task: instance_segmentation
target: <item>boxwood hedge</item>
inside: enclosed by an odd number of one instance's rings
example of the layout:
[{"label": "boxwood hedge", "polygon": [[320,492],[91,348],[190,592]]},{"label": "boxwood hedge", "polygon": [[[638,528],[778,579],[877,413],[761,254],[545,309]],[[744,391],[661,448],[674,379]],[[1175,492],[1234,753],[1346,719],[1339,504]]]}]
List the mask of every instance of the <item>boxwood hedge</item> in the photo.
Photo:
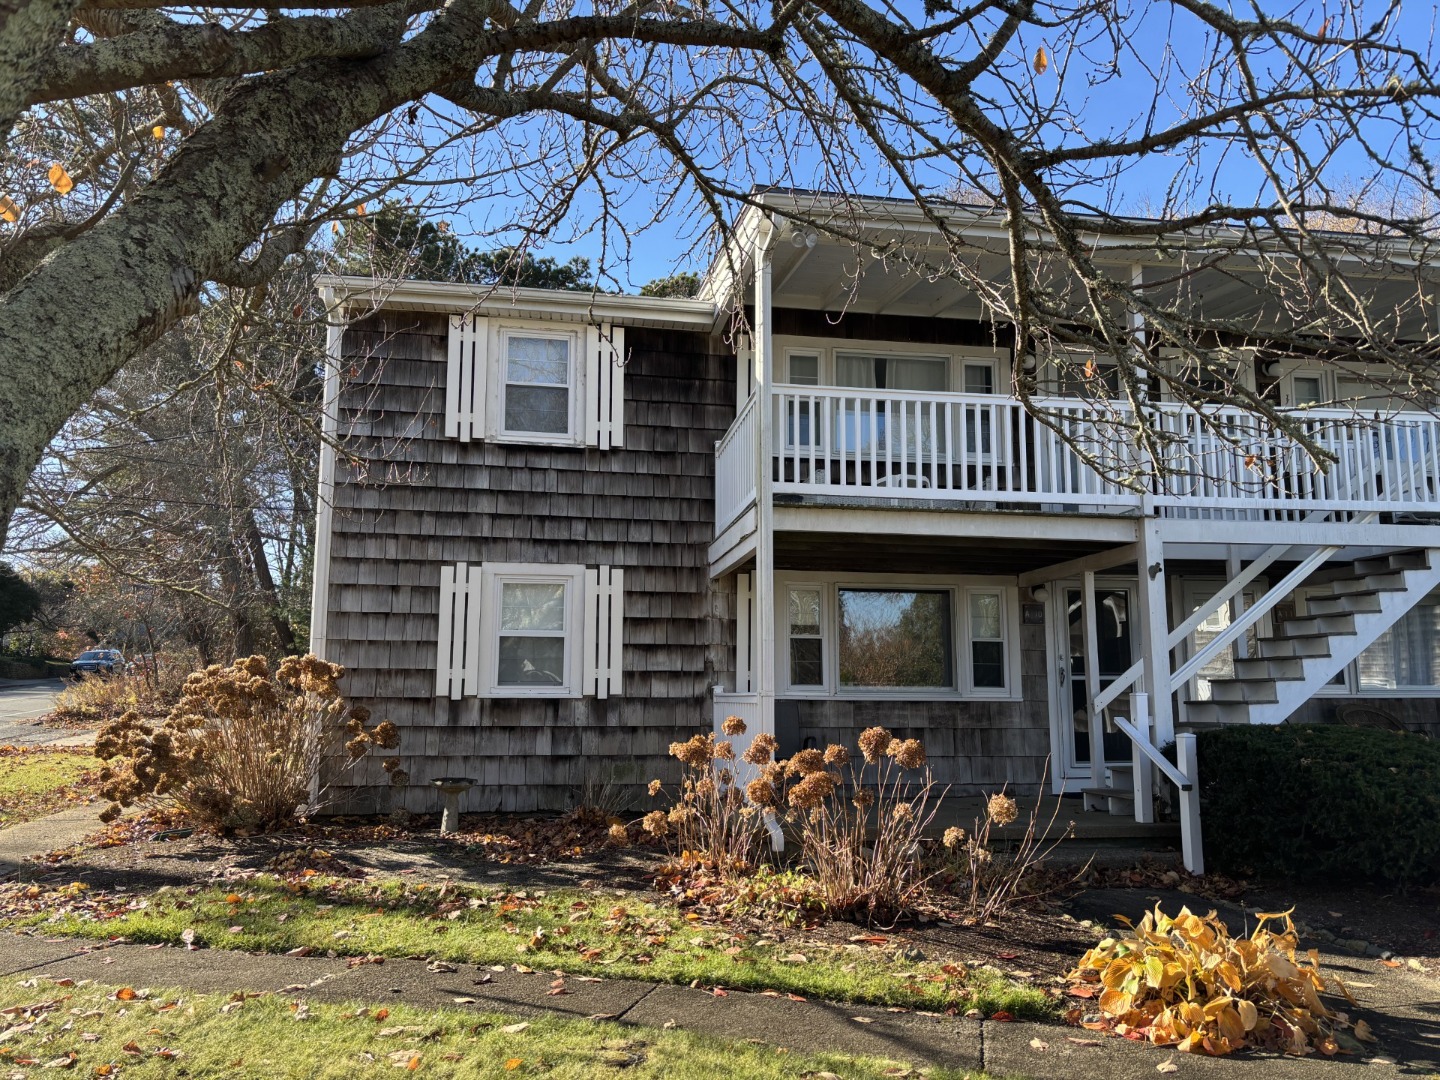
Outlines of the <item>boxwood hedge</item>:
[{"label": "boxwood hedge", "polygon": [[1440,742],[1412,734],[1344,726],[1283,724],[1276,726],[1233,726],[1206,732],[1197,737],[1206,867],[1223,872],[1306,879],[1364,879],[1402,885],[1440,880]]}]

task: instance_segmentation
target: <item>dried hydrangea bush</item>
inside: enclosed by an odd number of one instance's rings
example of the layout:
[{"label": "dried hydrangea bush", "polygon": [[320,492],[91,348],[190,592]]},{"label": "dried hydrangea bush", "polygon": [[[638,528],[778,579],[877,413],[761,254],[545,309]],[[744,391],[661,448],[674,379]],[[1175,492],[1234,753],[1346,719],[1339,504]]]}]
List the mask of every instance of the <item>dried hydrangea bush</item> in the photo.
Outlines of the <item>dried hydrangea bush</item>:
[{"label": "dried hydrangea bush", "polygon": [[[705,863],[724,872],[743,872],[754,867],[763,856],[766,832],[762,808],[747,799],[739,784],[733,743],[709,733],[671,744],[668,751],[683,765],[683,776],[671,809],[650,811],[640,822],[644,833],[665,843],[681,858]],[[734,716],[726,719],[724,734],[732,736],[744,733],[744,723]],[[662,795],[663,785],[656,779],[648,786],[651,797]],[[624,826],[615,826],[617,841],[624,841]]]},{"label": "dried hydrangea bush", "polygon": [[[686,766],[679,796],[669,810],[651,810],[639,823],[645,832],[670,844],[684,865],[702,865],[729,875],[737,887],[764,855],[762,843],[769,829],[783,829],[796,843],[795,865],[815,903],[831,914],[874,922],[913,913],[931,899],[936,878],[944,876],[950,901],[957,896],[967,901],[966,915],[977,920],[993,918],[1024,899],[1023,888],[1037,864],[1071,830],[1054,831],[1055,815],[1042,827],[1038,802],[1020,836],[1005,838],[1006,851],[999,852],[991,830],[1013,824],[1021,817],[1016,801],[1004,791],[991,796],[972,833],[950,826],[938,845],[929,838],[944,791],[934,781],[923,744],[916,738],[900,739],[881,726],[865,729],[857,739],[857,753],[840,744],[800,750],[787,759],[777,758],[779,743],[772,733],[756,733],[737,760],[731,740],[746,733],[744,720],[731,716],[724,721],[722,740],[710,733],[672,744],[669,752]],[[624,825],[611,830],[616,843],[626,842]],[[661,797],[664,785],[653,780],[649,794]]]},{"label": "dried hydrangea bush", "polygon": [[[257,655],[190,675],[181,698],[163,722],[154,726],[133,710],[100,728],[94,752],[107,764],[101,773],[101,794],[113,803],[101,816],[108,821],[137,801],[167,801],[183,810],[199,827],[222,831],[269,831],[291,826],[322,806],[325,788],[318,784],[322,766],[334,766],[333,780],[376,748],[393,749],[400,743],[397,729],[387,720],[369,727],[370,713],[362,706],[348,704],[338,688],[345,669],[312,656],[284,658],[273,671],[267,659]],[[406,778],[395,757],[384,761],[392,783],[403,783]]]}]

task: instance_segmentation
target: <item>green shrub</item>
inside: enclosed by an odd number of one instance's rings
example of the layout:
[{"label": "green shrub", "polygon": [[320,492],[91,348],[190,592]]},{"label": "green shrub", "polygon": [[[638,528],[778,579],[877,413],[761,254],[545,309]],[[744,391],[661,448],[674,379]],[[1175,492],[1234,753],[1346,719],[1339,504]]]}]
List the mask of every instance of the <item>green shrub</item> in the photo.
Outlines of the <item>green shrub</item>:
[{"label": "green shrub", "polygon": [[1259,872],[1299,879],[1360,878],[1402,885],[1440,879],[1440,743],[1415,735],[1382,730],[1320,725],[1273,726],[1234,726],[1200,734],[1198,743],[1205,852],[1210,868],[1231,873]]}]

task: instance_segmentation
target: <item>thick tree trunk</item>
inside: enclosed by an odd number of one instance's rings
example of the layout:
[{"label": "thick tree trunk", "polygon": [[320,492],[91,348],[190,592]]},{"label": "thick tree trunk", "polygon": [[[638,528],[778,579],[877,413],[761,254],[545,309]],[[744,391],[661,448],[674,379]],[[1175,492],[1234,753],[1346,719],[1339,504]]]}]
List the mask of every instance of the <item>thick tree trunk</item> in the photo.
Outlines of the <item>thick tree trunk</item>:
[{"label": "thick tree trunk", "polygon": [[264,229],[280,207],[339,155],[350,133],[391,108],[396,96],[382,81],[339,66],[319,65],[269,84],[259,79],[234,91],[216,118],[194,133],[148,189],[80,239],[54,252],[0,300],[0,520],[5,527],[48,443],[79,404],[88,399],[132,355],[194,307],[202,283],[233,262]]},{"label": "thick tree trunk", "polygon": [[41,78],[43,71],[57,44],[62,40],[72,13],[78,6],[78,0],[0,0],[0,146],[4,146],[15,123]]}]

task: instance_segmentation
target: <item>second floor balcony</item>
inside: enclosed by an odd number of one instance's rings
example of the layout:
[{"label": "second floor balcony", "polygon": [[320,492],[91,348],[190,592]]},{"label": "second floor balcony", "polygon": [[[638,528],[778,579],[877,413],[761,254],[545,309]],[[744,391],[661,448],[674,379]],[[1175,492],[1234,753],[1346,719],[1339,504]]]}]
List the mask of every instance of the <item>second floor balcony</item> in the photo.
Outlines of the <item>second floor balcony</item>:
[{"label": "second floor balcony", "polygon": [[1158,402],[1140,409],[1068,398],[1037,398],[1032,411],[1005,395],[778,385],[769,394],[768,456],[762,461],[761,396],[752,394],[716,450],[716,535],[750,507],[763,478],[777,502],[899,500],[917,507],[1069,513],[1137,514],[1152,505],[1164,516],[1303,521],[1318,511],[1335,518],[1440,513],[1440,420],[1426,413],[1401,412],[1381,417],[1334,409],[1291,409],[1274,421],[1238,407],[1195,408]]}]

